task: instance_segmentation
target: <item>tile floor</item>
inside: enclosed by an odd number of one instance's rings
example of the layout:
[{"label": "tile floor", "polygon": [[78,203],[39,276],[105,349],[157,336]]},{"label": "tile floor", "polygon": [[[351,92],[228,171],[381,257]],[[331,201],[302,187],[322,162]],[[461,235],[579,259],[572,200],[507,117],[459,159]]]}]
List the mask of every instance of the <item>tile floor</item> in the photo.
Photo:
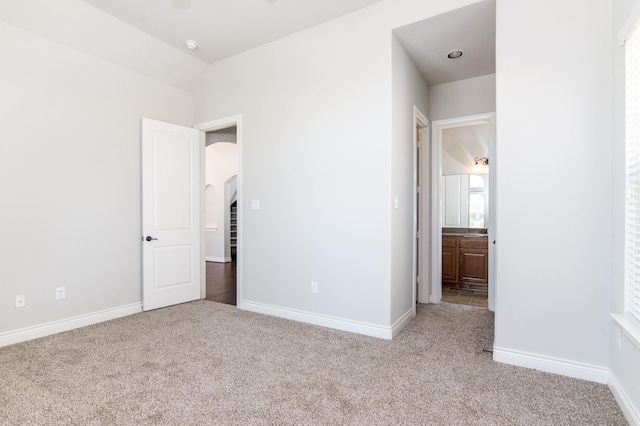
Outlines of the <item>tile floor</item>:
[{"label": "tile floor", "polygon": [[443,287],[442,292],[442,301],[450,303],[461,304],[488,308],[488,292],[478,291],[446,287]]}]

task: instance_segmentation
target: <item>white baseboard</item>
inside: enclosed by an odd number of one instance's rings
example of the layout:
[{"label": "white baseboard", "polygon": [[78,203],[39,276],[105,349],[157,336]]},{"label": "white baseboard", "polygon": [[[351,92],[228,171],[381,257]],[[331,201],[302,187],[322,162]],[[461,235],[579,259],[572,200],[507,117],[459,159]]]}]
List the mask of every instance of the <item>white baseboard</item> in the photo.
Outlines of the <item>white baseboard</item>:
[{"label": "white baseboard", "polygon": [[416,316],[416,309],[414,304],[414,307],[405,313],[392,327],[392,337],[394,337]]},{"label": "white baseboard", "polygon": [[0,347],[22,342],[66,331],[134,314],[142,312],[142,303],[136,303],[95,312],[61,320],[37,325],[3,333],[0,334]]},{"label": "white baseboard", "polygon": [[640,426],[640,408],[635,406],[632,400],[630,400],[614,374],[610,372],[608,384],[617,402],[631,426]]},{"label": "white baseboard", "polygon": [[607,384],[609,373],[608,368],[552,357],[550,357],[509,349],[494,347],[493,354],[494,361],[538,370],[599,383]]},{"label": "white baseboard", "polygon": [[230,257],[221,257],[205,256],[205,260],[209,262],[223,263],[227,263],[232,261],[232,258]]},{"label": "white baseboard", "polygon": [[300,311],[282,308],[270,305],[252,302],[244,300],[238,302],[237,307],[240,309],[283,318],[325,327],[369,336],[389,340],[393,338],[393,331],[391,327],[386,327],[338,318],[321,315]]}]

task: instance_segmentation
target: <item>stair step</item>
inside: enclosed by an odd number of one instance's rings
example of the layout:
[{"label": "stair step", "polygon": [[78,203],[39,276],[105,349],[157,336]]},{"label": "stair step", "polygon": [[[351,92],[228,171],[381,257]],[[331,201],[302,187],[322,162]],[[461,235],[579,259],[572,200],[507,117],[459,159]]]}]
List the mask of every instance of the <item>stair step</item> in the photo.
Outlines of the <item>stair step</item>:
[{"label": "stair step", "polygon": [[232,254],[235,253],[237,246],[237,206],[230,206],[230,247],[232,250]]}]

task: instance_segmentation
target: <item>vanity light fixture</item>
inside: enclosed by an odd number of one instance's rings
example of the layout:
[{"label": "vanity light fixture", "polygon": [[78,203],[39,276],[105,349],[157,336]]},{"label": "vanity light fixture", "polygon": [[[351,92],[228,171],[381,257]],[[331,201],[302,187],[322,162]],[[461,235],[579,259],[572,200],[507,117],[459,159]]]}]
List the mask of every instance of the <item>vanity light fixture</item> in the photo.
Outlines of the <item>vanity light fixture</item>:
[{"label": "vanity light fixture", "polygon": [[456,59],[462,57],[464,54],[465,53],[461,50],[453,50],[448,53],[447,56],[450,59]]},{"label": "vanity light fixture", "polygon": [[475,157],[474,159],[473,172],[476,173],[487,173],[488,171],[489,159],[485,157],[480,157],[482,158]]}]

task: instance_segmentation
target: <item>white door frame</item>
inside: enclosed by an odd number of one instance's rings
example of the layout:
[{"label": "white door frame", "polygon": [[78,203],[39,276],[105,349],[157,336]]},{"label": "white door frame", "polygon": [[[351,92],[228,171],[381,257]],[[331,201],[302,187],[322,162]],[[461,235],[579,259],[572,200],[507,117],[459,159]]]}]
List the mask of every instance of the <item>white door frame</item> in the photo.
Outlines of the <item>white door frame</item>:
[{"label": "white door frame", "polygon": [[[429,299],[430,276],[428,275],[430,259],[429,255],[431,251],[429,235],[431,234],[431,225],[428,219],[429,215],[428,180],[430,169],[428,160],[430,148],[429,132],[422,130],[429,127],[429,119],[414,105],[413,129],[414,175],[414,185],[413,192],[419,202],[414,204],[414,216],[413,233],[414,237],[413,254],[413,276],[415,281],[419,277],[419,281],[413,283],[413,302],[428,303]],[[420,127],[421,135],[421,142],[420,147],[417,146],[418,136],[418,127]],[[421,187],[419,195],[417,186]]]},{"label": "white door frame", "polygon": [[495,265],[496,265],[495,246],[494,242],[496,237],[496,192],[495,188],[496,164],[496,114],[494,112],[433,121],[432,128],[432,200],[437,201],[432,204],[432,229],[431,240],[433,249],[431,259],[431,303],[440,303],[442,296],[442,274],[441,270],[442,242],[442,219],[441,215],[442,197],[441,191],[442,185],[442,129],[478,124],[489,124],[489,140],[488,155],[491,161],[489,176],[489,266],[489,309],[495,311],[496,286]]},{"label": "white door frame", "polygon": [[204,201],[205,175],[205,148],[206,132],[220,130],[236,126],[237,132],[237,231],[237,248],[236,252],[237,266],[237,276],[236,280],[237,288],[237,307],[241,309],[242,299],[242,273],[243,269],[242,265],[243,259],[242,252],[243,248],[242,229],[243,231],[242,220],[243,216],[242,201],[242,141],[243,137],[242,126],[242,114],[238,114],[218,119],[197,124],[196,123],[193,127],[201,131],[201,137],[202,141],[201,146],[202,151],[201,156],[201,201],[201,234],[202,232],[201,243],[201,298],[204,298],[206,294],[206,276],[205,243],[205,205]]}]

